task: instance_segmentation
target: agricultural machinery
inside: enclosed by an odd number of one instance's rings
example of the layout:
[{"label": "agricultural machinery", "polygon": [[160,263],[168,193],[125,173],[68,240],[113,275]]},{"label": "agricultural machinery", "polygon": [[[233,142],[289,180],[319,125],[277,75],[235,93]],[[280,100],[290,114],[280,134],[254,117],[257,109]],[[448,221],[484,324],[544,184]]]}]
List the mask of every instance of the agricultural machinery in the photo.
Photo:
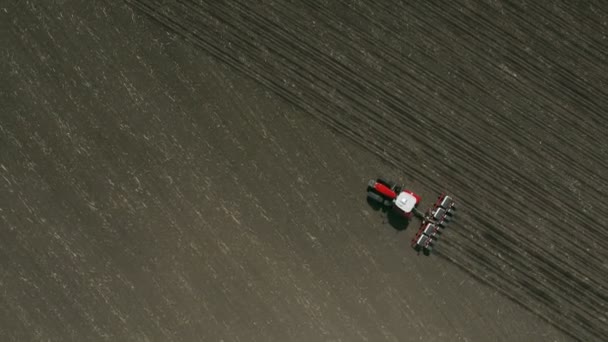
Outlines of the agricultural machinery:
[{"label": "agricultural machinery", "polygon": [[413,192],[407,189],[402,185],[392,181],[388,181],[382,178],[374,179],[370,180],[367,187],[367,198],[371,201],[377,203],[387,209],[409,220],[414,216],[420,220],[421,224],[411,244],[414,249],[427,253],[431,251],[439,236],[452,219],[456,209],[454,200],[449,196],[443,193],[438,197],[434,205],[424,212],[419,212],[418,207],[421,201],[421,197]]}]

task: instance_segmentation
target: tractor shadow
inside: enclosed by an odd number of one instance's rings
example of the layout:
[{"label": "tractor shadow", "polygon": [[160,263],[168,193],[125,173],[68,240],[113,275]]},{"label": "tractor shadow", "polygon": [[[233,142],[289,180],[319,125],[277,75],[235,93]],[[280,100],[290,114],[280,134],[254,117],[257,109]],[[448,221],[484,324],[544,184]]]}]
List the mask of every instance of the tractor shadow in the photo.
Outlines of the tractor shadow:
[{"label": "tractor shadow", "polygon": [[403,231],[407,229],[410,220],[396,213],[392,210],[372,200],[368,199],[367,201],[369,205],[373,210],[381,212],[384,214],[383,221],[382,223],[384,224],[388,223],[391,227],[397,231]]},{"label": "tractor shadow", "polygon": [[398,231],[402,231],[406,230],[410,222],[410,220],[402,216],[395,213],[394,211],[390,210],[386,210],[386,218],[385,222],[389,223],[390,226],[394,229]]}]

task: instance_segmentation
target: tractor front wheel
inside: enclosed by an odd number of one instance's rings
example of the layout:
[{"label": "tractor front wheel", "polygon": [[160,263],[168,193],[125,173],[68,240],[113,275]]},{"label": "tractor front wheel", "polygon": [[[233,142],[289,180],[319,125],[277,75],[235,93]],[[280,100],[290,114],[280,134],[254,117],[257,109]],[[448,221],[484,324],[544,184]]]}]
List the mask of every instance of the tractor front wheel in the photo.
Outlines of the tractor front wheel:
[{"label": "tractor front wheel", "polygon": [[367,196],[368,199],[381,204],[384,202],[384,198],[380,195],[374,192],[370,191],[368,191]]},{"label": "tractor front wheel", "polygon": [[392,181],[389,181],[383,178],[379,178],[378,177],[377,182],[382,184],[386,186],[391,189],[393,189],[396,185],[396,183]]}]

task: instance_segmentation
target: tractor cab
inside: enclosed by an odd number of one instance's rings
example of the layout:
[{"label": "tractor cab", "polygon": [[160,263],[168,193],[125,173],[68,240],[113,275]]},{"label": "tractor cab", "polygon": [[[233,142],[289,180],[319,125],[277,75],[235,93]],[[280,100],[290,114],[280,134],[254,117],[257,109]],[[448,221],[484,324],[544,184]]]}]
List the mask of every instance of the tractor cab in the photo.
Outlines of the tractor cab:
[{"label": "tractor cab", "polygon": [[420,197],[410,191],[404,190],[398,195],[394,201],[395,203],[395,208],[401,211],[404,216],[411,218],[413,211],[416,207],[420,201]]}]

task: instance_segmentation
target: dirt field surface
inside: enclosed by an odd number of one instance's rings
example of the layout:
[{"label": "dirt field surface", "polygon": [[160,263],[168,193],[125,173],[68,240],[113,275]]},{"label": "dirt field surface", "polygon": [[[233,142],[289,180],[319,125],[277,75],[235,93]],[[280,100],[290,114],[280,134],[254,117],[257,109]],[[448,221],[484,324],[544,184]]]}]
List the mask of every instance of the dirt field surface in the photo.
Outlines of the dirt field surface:
[{"label": "dirt field surface", "polygon": [[[0,341],[599,341],[608,336],[608,170],[608,1],[417,1],[178,1],[58,1],[4,0],[0,2],[1,37],[0,100]],[[453,195],[461,206],[456,220],[444,233],[431,256],[419,255],[408,245],[419,225],[389,223],[365,201],[365,183],[378,175],[399,180],[421,195],[425,207],[443,190]]]}]

